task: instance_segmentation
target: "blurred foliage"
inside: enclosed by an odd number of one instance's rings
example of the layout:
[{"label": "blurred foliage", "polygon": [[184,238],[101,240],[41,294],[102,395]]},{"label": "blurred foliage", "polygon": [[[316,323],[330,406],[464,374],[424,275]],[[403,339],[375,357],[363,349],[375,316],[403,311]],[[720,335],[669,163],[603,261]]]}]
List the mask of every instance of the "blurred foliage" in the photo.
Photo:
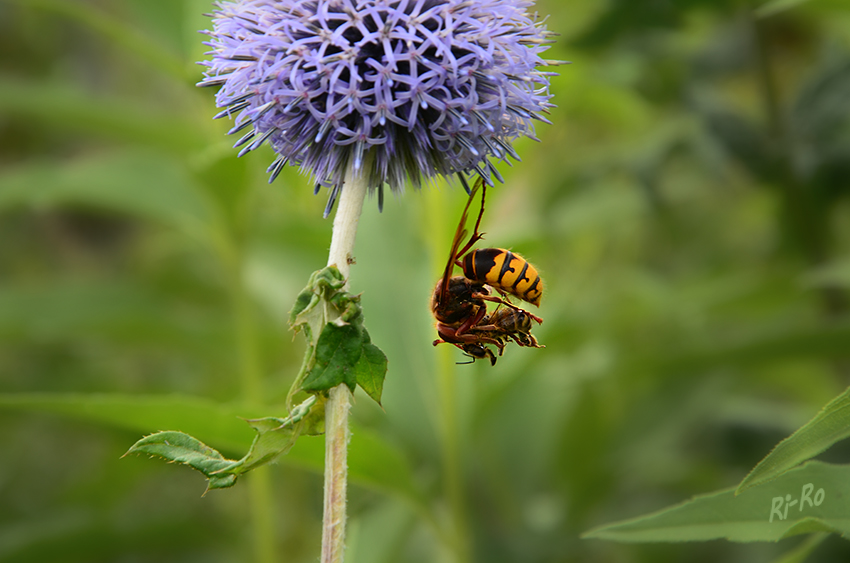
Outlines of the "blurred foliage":
[{"label": "blurred foliage", "polygon": [[[475,562],[764,562],[813,551],[812,561],[847,561],[850,547],[835,536],[766,544],[629,545],[578,539],[589,528],[645,513],[737,484],[762,457],[850,383],[850,10],[840,0],[749,2],[630,0],[539,1],[538,9],[561,36],[550,58],[573,60],[553,82],[555,125],[539,127],[540,144],[523,140],[517,148],[524,162],[502,169],[507,184],[490,192],[483,226],[488,244],[516,249],[537,265],[547,283],[537,335],[545,350],[509,348],[496,365],[455,366],[456,350],[436,349],[428,302],[465,200],[462,190],[434,186],[388,201],[382,214],[367,201],[352,279],[352,292],[360,293],[372,339],[390,359],[381,409],[361,393],[354,408],[349,563],[451,561],[453,516],[464,515]],[[0,390],[4,395],[0,417],[0,562],[247,561],[271,529],[275,549],[289,561],[315,561],[320,535],[322,438],[305,437],[271,471],[271,486],[252,473],[242,485],[202,497],[203,479],[186,468],[120,456],[144,431],[183,430],[228,452],[250,442],[251,430],[234,416],[277,416],[304,349],[287,331],[286,314],[311,272],[325,264],[331,226],[305,178],[290,167],[270,186],[264,173],[273,156],[263,149],[236,160],[225,122],[214,122],[213,92],[196,90],[209,2],[201,0],[0,0]],[[448,403],[437,379],[449,366],[452,386]],[[825,454],[828,461],[848,461],[841,444]],[[167,405],[187,405],[182,423]]]}]

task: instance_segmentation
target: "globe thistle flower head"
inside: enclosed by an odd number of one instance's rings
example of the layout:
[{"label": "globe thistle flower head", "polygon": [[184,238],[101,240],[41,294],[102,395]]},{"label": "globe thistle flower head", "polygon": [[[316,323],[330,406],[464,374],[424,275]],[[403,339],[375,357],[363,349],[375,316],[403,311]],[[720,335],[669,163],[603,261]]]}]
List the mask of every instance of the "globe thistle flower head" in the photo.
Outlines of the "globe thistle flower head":
[{"label": "globe thistle flower head", "polygon": [[551,35],[535,17],[526,13],[530,0],[239,0],[217,3],[210,32],[211,60],[200,63],[208,67],[199,86],[222,86],[216,95],[217,106],[225,109],[215,117],[236,116],[230,135],[248,130],[236,143],[242,155],[268,142],[278,156],[269,168],[271,183],[286,163],[299,166],[315,178],[317,194],[322,185],[332,190],[324,216],[328,216],[350,165],[378,191],[379,207],[383,200],[383,185],[400,192],[408,179],[418,188],[424,178],[458,174],[468,190],[465,174],[478,174],[491,184],[491,176],[502,179],[489,159],[519,158],[510,144],[520,136],[534,137],[533,121],[549,109],[548,77],[554,74],[536,68],[558,63],[540,58]]}]

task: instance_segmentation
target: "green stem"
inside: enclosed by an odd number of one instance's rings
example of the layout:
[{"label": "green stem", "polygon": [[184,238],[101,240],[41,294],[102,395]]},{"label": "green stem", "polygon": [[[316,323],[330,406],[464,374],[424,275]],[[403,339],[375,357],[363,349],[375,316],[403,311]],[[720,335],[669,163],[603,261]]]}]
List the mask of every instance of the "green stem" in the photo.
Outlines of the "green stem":
[{"label": "green stem", "polygon": [[347,448],[349,439],[348,418],[350,406],[351,392],[345,384],[330,389],[326,408],[326,420],[325,424],[326,440],[323,525],[321,563],[342,563],[344,557],[347,495]]},{"label": "green stem", "polygon": [[[325,459],[324,506],[321,563],[342,563],[344,554],[347,492],[347,450],[349,438],[348,417],[351,401],[351,392],[344,383],[330,390],[326,408],[325,441],[326,446]],[[356,232],[368,186],[366,177],[349,168],[341,192],[335,217],[328,265],[335,265],[346,279],[345,289],[347,290]]]}]

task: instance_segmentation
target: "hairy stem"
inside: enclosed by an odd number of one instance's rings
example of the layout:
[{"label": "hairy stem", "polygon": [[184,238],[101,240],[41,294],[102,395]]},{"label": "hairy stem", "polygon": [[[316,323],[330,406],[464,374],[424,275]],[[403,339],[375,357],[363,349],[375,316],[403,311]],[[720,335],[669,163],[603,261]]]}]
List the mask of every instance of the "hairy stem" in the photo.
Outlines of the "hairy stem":
[{"label": "hairy stem", "polygon": [[326,421],[325,425],[326,441],[323,529],[321,563],[342,563],[344,554],[345,540],[347,476],[347,447],[349,438],[348,421],[351,394],[347,386],[343,384],[331,389],[326,407]]},{"label": "hairy stem", "polygon": [[[324,509],[321,563],[342,563],[344,554],[346,511],[347,465],[347,448],[349,439],[348,418],[352,393],[344,383],[330,390],[326,408],[325,441],[326,446],[325,459]],[[367,189],[366,178],[357,174],[353,169],[348,169],[342,189],[335,218],[328,265],[335,265],[346,279],[345,289],[347,290],[356,231]]]}]

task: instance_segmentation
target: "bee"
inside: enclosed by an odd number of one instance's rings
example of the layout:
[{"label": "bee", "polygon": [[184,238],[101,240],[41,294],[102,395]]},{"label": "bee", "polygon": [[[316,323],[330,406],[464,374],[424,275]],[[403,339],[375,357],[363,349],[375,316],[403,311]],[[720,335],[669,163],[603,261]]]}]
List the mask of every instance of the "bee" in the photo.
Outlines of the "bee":
[{"label": "bee", "polygon": [[492,367],[496,362],[496,357],[492,350],[491,350],[482,344],[478,343],[467,343],[460,346],[465,355],[472,359],[468,362],[457,362],[460,364],[466,364],[473,363],[477,359],[489,359]]},{"label": "bee", "polygon": [[[507,339],[522,347],[544,348],[531,333],[533,316],[525,310],[509,308],[499,308],[491,315],[483,319],[481,323],[472,328],[472,332],[500,341],[504,344]],[[498,349],[501,355],[503,346]]]},{"label": "bee", "polygon": [[[496,346],[501,357],[506,341],[512,341],[522,347],[544,348],[531,333],[533,316],[525,310],[505,307],[497,309],[492,315],[485,315],[479,323],[470,328],[469,333],[484,338],[497,341]],[[478,342],[462,344],[461,348],[472,360],[464,363],[472,363],[477,359],[489,359],[492,366],[496,364],[496,356],[489,348]]]},{"label": "bee", "polygon": [[[471,193],[458,225],[444,273],[435,288],[431,303],[432,312],[437,322],[436,326],[439,338],[432,344],[452,343],[473,360],[488,358],[493,366],[497,357],[485,344],[493,345],[502,353],[507,341],[513,341],[522,346],[541,347],[530,333],[532,320],[542,324],[542,319],[512,304],[507,298],[509,294],[538,306],[542,295],[542,283],[536,269],[522,257],[505,249],[488,248],[469,251],[483,236],[479,229],[485,206],[486,188],[480,178]],[[465,228],[471,203],[478,188],[482,189],[481,206],[473,232],[468,241],[461,247],[467,232]],[[492,317],[487,316],[487,301],[500,304]],[[463,270],[464,276],[451,276],[455,265]],[[499,296],[491,294],[491,287]]]}]

